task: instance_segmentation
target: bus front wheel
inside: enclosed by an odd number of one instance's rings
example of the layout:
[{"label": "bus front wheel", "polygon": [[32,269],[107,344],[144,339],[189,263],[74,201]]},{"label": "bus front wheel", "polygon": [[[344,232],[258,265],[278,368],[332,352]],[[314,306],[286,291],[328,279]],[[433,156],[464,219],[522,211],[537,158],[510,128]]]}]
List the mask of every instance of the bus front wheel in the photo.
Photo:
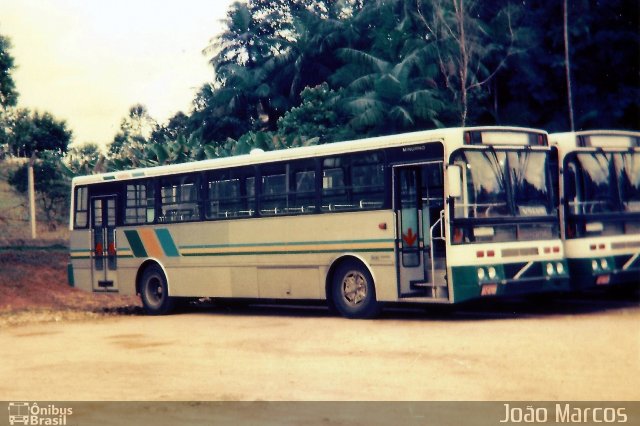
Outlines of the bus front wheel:
[{"label": "bus front wheel", "polygon": [[353,261],[349,261],[338,266],[333,277],[332,290],[332,294],[333,304],[340,314],[348,318],[371,318],[376,316],[380,311],[380,307],[376,299],[374,283],[371,275],[367,269],[361,264]]},{"label": "bus front wheel", "polygon": [[145,312],[150,315],[164,315],[169,313],[174,309],[175,303],[174,298],[170,297],[168,293],[168,287],[166,278],[161,268],[157,265],[151,265],[145,269],[141,278],[140,291],[140,295]]}]

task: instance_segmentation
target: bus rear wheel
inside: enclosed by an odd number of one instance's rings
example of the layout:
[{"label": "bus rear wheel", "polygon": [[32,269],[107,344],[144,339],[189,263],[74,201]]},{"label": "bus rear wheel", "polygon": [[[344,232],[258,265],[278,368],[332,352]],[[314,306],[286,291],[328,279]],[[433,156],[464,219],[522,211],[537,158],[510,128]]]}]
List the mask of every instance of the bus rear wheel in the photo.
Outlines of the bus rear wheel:
[{"label": "bus rear wheel", "polygon": [[380,311],[380,307],[376,299],[375,288],[372,277],[368,270],[361,264],[353,261],[349,261],[338,266],[333,277],[332,290],[332,298],[333,304],[340,314],[348,318],[374,318]]},{"label": "bus rear wheel", "polygon": [[163,271],[158,265],[151,265],[145,269],[141,277],[140,290],[140,295],[145,312],[150,315],[164,315],[169,313],[175,308],[175,299],[169,296],[167,281]]}]

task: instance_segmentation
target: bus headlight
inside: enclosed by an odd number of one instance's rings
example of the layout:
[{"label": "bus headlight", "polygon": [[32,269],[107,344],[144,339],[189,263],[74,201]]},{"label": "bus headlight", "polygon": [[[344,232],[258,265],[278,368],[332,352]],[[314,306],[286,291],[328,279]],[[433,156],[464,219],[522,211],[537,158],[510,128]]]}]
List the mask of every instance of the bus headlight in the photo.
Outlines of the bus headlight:
[{"label": "bus headlight", "polygon": [[560,262],[559,261],[556,265],[556,270],[558,274],[563,274],[564,272],[564,267],[562,263]]},{"label": "bus headlight", "polygon": [[547,263],[546,268],[547,275],[553,275],[555,271],[552,263]]},{"label": "bus headlight", "polygon": [[490,279],[494,279],[496,276],[496,269],[493,267],[489,267],[488,270],[488,275]]},{"label": "bus headlight", "polygon": [[593,259],[591,263],[592,269],[594,271],[598,270],[598,264],[597,260]]},{"label": "bus headlight", "polygon": [[608,265],[607,259],[601,259],[600,264],[602,269],[607,269]]},{"label": "bus headlight", "polygon": [[485,272],[483,268],[478,268],[477,275],[479,280],[483,280],[485,277]]}]

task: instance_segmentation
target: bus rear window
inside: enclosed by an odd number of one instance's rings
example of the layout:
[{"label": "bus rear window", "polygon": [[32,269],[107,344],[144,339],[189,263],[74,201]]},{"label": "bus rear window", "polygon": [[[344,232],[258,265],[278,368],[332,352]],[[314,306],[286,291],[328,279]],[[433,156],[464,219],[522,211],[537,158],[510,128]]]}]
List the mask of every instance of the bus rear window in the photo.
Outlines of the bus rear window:
[{"label": "bus rear window", "polygon": [[78,187],[75,192],[75,196],[74,223],[74,228],[77,229],[87,228],[88,224],[88,187]]}]

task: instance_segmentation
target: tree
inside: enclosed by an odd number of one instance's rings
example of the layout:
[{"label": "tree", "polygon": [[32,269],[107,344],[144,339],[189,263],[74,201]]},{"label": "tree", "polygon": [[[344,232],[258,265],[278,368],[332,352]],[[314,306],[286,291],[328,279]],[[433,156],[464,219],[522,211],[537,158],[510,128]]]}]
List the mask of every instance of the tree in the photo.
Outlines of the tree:
[{"label": "tree", "polygon": [[[640,89],[637,84],[640,73],[640,36],[637,31],[640,16],[637,12],[637,4],[623,0],[613,0],[603,3],[586,0],[568,1],[567,35],[569,39],[569,49],[571,80],[575,129],[609,128],[638,129],[640,121]],[[525,42],[524,49],[520,54],[511,57],[493,86],[496,99],[494,104],[499,105],[498,122],[544,128],[550,131],[568,131],[571,127],[568,104],[562,3],[539,0],[529,0],[527,8],[523,9],[521,40]]]},{"label": "tree", "polygon": [[302,101],[301,105],[290,110],[278,121],[278,135],[284,139],[299,137],[305,139],[317,138],[318,143],[325,143],[357,137],[347,123],[348,118],[339,108],[338,102],[340,95],[329,88],[328,83],[312,88],[306,88],[301,92]]},{"label": "tree", "polygon": [[41,113],[37,111],[33,113],[27,109],[21,108],[7,113],[5,118],[6,130],[3,136],[10,152],[13,156],[30,157],[34,154],[46,151],[51,151],[61,155],[65,152],[72,137],[72,132],[68,129],[64,120],[58,120],[47,112]]},{"label": "tree", "polygon": [[[70,178],[66,172],[67,168],[62,164],[61,157],[54,152],[44,151],[35,162],[34,167],[34,177],[37,200],[45,214],[48,225],[51,230],[55,230],[60,223],[64,222],[69,206]],[[29,165],[26,163],[20,167],[9,175],[9,184],[22,194],[26,194],[28,190],[28,171]]]},{"label": "tree", "polygon": [[573,102],[571,85],[570,62],[568,27],[568,9],[567,0],[563,0],[563,32],[564,46],[565,68],[567,99],[570,128],[571,132],[575,130],[574,117]]},{"label": "tree", "polygon": [[63,162],[68,168],[71,175],[87,175],[89,174],[105,172],[104,165],[105,161],[105,157],[101,151],[100,147],[95,143],[85,143],[78,146],[74,146],[69,149],[64,157]]},{"label": "tree", "polygon": [[449,92],[454,102],[458,103],[458,125],[465,126],[468,120],[470,99],[474,96],[482,98],[486,93],[479,90],[489,85],[496,76],[505,66],[509,57],[519,52],[518,13],[520,9],[509,3],[491,7],[491,3],[468,0],[432,0],[428,6],[419,1],[417,12],[421,19],[428,37],[436,41],[433,45],[432,57],[439,67],[442,81],[440,86]]},{"label": "tree", "polygon": [[377,0],[367,4],[355,18],[357,28],[362,28],[363,33],[369,28],[375,27],[376,31],[369,32],[366,40],[360,41],[360,48],[341,48],[336,52],[346,64],[334,73],[330,81],[336,86],[345,88],[344,106],[352,115],[351,126],[363,136],[369,136],[442,126],[440,118],[445,107],[437,90],[436,81],[438,70],[427,56],[432,41],[425,39],[417,30],[418,22],[411,2],[402,0],[391,1]]},{"label": "tree", "polygon": [[161,144],[165,143],[167,141],[176,141],[179,136],[189,134],[189,116],[180,111],[170,118],[166,124],[156,124],[156,125],[151,134],[150,139],[152,143]]},{"label": "tree", "polygon": [[[545,128],[552,131],[567,130],[567,88],[565,51],[571,62],[571,87],[576,128],[594,127],[637,128],[640,121],[640,89],[636,81],[640,72],[640,40],[637,4],[623,0],[604,2],[581,0],[567,2],[569,19],[563,27],[562,2],[497,0],[250,0],[230,6],[223,35],[213,40],[207,53],[215,72],[215,80],[202,88],[194,101],[194,111],[189,117],[185,139],[196,133],[206,147],[207,157],[242,151],[273,136],[271,146],[290,146],[295,138],[318,134],[322,143],[351,132],[366,136],[444,126],[505,124]],[[324,101],[302,98],[303,91],[327,83],[330,94]],[[240,150],[229,149],[231,143],[243,144]],[[330,122],[338,127],[324,133]],[[564,40],[571,41],[565,50]]]},{"label": "tree", "polygon": [[[640,72],[640,43],[638,2],[623,0],[611,0],[604,3],[584,0],[570,2],[568,12],[570,18],[568,22],[568,33],[570,40],[571,77],[575,125],[576,129],[605,128],[624,128],[637,129],[640,125],[640,88],[638,84]],[[556,15],[561,11],[556,8]]]},{"label": "tree", "polygon": [[10,107],[16,106],[18,97],[18,93],[16,90],[15,83],[12,76],[12,72],[15,67],[14,58],[10,55],[9,51],[12,47],[9,38],[0,35],[0,105],[5,112]]},{"label": "tree", "polygon": [[128,114],[121,122],[120,129],[109,146],[107,157],[110,169],[121,170],[127,168],[134,168],[142,166],[144,161],[143,153],[153,131],[157,126],[156,121],[150,116],[146,107],[141,104],[137,104],[130,107]]}]

